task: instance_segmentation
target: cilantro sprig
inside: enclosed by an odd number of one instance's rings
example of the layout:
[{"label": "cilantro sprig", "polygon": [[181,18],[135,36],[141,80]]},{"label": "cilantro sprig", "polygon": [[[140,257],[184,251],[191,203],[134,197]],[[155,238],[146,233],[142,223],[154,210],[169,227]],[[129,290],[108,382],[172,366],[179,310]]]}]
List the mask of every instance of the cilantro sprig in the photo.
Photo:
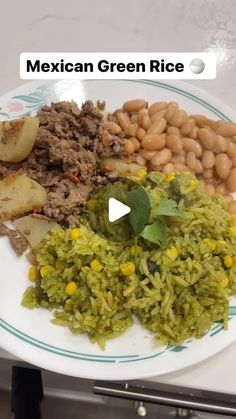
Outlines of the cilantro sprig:
[{"label": "cilantro sprig", "polygon": [[163,216],[167,216],[180,218],[184,218],[184,216],[182,212],[180,211],[176,202],[177,201],[175,201],[171,199],[161,199],[161,200],[158,206],[154,208],[152,208],[151,215],[154,217],[162,215]]},{"label": "cilantro sprig", "polygon": [[142,187],[139,187],[127,192],[127,202],[131,210],[129,217],[129,221],[134,230],[135,234],[140,234],[143,230],[145,226],[148,221],[150,213],[150,201],[148,195]]},{"label": "cilantro sprig", "polygon": [[[127,202],[131,209],[129,216],[129,221],[136,235],[140,235],[144,239],[157,245],[162,246],[166,243],[167,235],[167,227],[165,217],[184,218],[183,214],[174,200],[170,199],[161,199],[157,207],[150,199],[146,191],[141,187],[139,187],[127,192]],[[150,224],[150,218],[155,221]]]},{"label": "cilantro sprig", "polygon": [[146,225],[142,232],[141,233],[141,237],[155,244],[160,245],[160,246],[165,244],[166,240],[166,225],[164,222],[160,221],[155,221],[154,223]]}]

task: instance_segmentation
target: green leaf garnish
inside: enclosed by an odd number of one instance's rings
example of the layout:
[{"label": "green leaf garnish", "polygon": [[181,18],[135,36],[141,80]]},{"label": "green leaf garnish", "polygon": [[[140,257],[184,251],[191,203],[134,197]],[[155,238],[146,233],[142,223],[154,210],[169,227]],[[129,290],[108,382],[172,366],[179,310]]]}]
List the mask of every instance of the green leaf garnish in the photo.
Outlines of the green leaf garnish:
[{"label": "green leaf garnish", "polygon": [[150,201],[148,195],[142,187],[139,187],[127,192],[127,202],[131,210],[129,216],[129,220],[132,227],[135,233],[137,234],[141,233],[145,226],[148,221],[150,212]]},{"label": "green leaf garnish", "polygon": [[185,218],[183,214],[179,209],[176,202],[174,200],[170,199],[162,199],[159,204],[156,208],[153,208],[151,213],[152,217],[163,215],[164,216],[170,216],[174,217]]},{"label": "green leaf garnish", "polygon": [[148,225],[146,225],[144,229],[141,233],[141,236],[145,239],[149,241],[158,245],[162,245],[165,243],[166,239],[166,224],[160,221],[156,221],[152,224]]}]

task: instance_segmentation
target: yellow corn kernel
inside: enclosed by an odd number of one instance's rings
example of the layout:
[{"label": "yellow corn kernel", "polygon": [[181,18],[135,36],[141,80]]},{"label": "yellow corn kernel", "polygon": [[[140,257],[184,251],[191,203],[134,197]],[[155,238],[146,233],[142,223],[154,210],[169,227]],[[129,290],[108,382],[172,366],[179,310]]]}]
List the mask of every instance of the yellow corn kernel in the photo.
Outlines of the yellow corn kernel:
[{"label": "yellow corn kernel", "polygon": [[223,274],[220,274],[218,279],[220,287],[222,288],[226,288],[228,285],[229,280],[228,279],[226,275],[222,273]]},{"label": "yellow corn kernel", "polygon": [[174,178],[175,180],[176,174],[173,172],[169,173],[168,173],[166,177],[166,181],[169,182],[171,182]]},{"label": "yellow corn kernel", "polygon": [[139,178],[146,177],[147,173],[147,169],[141,169],[137,174],[137,175]]},{"label": "yellow corn kernel", "polygon": [[60,270],[64,269],[65,266],[63,261],[62,261],[58,259],[57,259],[55,263],[55,265],[56,269]]},{"label": "yellow corn kernel", "polygon": [[54,271],[54,267],[51,265],[46,265],[42,267],[41,266],[40,273],[42,278],[46,278],[47,275]]},{"label": "yellow corn kernel", "polygon": [[170,248],[166,250],[166,255],[173,261],[177,258],[179,254],[177,248],[173,246],[170,247]]},{"label": "yellow corn kernel", "polygon": [[133,256],[140,254],[142,251],[142,247],[137,245],[132,245],[130,249],[130,254]]},{"label": "yellow corn kernel", "polygon": [[206,239],[203,239],[203,243],[207,244],[212,250],[215,250],[216,246],[216,243],[212,240],[208,238],[204,238]]},{"label": "yellow corn kernel", "polygon": [[65,289],[65,293],[69,296],[70,296],[70,297],[74,295],[77,289],[77,286],[75,282],[73,281],[71,281],[66,285]]},{"label": "yellow corn kernel", "polygon": [[229,233],[233,235],[236,235],[236,227],[234,226],[233,226],[229,228]]},{"label": "yellow corn kernel", "polygon": [[127,262],[120,265],[121,272],[122,270],[123,275],[128,276],[132,275],[135,271],[135,265],[131,262]]},{"label": "yellow corn kernel", "polygon": [[230,255],[226,255],[223,259],[225,267],[228,268],[232,267],[233,265],[233,259]]},{"label": "yellow corn kernel", "polygon": [[64,310],[67,311],[71,311],[72,310],[72,306],[71,302],[67,301],[66,301],[64,305]]},{"label": "yellow corn kernel", "polygon": [[185,174],[183,175],[189,175],[187,176],[192,175],[191,172],[187,171],[186,171],[181,173]]},{"label": "yellow corn kernel", "polygon": [[103,268],[102,264],[96,259],[94,259],[90,264],[91,269],[95,272],[101,272],[101,271]]},{"label": "yellow corn kernel", "polygon": [[195,189],[197,185],[197,181],[195,180],[191,180],[188,182],[188,186],[194,189]]},{"label": "yellow corn kernel", "polygon": [[97,205],[97,200],[95,199],[91,199],[87,201],[86,205],[89,211],[94,211]]},{"label": "yellow corn kernel", "polygon": [[36,282],[37,278],[37,270],[36,266],[32,265],[29,270],[28,273],[28,279],[33,282]]},{"label": "yellow corn kernel", "polygon": [[70,236],[71,240],[76,240],[81,236],[81,232],[79,228],[75,228],[70,231]]}]

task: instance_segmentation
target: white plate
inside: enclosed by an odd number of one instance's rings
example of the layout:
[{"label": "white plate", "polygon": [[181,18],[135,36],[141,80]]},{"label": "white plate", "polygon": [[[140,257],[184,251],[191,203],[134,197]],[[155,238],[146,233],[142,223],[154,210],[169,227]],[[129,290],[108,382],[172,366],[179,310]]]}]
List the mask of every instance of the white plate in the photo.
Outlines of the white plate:
[{"label": "white plate", "polygon": [[[230,318],[228,332],[223,331],[221,324],[215,324],[202,340],[189,340],[179,347],[171,346],[155,347],[152,335],[138,324],[130,328],[124,335],[109,342],[103,353],[97,345],[92,345],[86,337],[71,334],[66,328],[54,326],[50,321],[52,317],[51,313],[42,309],[38,309],[31,311],[22,307],[21,302],[23,292],[29,284],[27,278],[28,266],[25,257],[18,258],[12,250],[6,238],[0,238],[0,346],[23,360],[46,369],[73,376],[96,379],[108,379],[117,380],[142,378],[155,375],[159,375],[184,368],[212,356],[236,340],[236,298],[231,298],[229,316]],[[0,119],[16,118],[27,113],[35,113],[43,104],[61,100],[74,100],[80,104],[86,99],[97,100],[106,100],[108,109],[113,110],[118,107],[126,100],[132,98],[144,98],[150,101],[176,101],[190,113],[202,113],[214,119],[229,119],[236,120],[236,114],[222,103],[205,93],[187,84],[178,82],[170,83],[163,83],[152,81],[144,80],[140,81],[61,81],[48,83],[36,82],[29,83],[24,86],[9,93],[0,99]]]}]

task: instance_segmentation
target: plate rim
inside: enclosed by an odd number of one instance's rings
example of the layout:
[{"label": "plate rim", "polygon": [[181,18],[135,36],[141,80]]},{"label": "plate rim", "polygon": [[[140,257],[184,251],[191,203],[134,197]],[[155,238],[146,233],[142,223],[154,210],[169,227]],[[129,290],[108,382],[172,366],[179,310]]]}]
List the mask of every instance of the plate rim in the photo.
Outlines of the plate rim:
[{"label": "plate rim", "polygon": [[[116,80],[120,82],[130,82],[146,84],[172,91],[193,101],[199,104],[212,112],[216,115],[223,119],[231,121],[231,118],[235,115],[235,111],[210,94],[192,84],[180,81],[163,82],[155,80],[149,80],[143,79],[141,80]],[[190,362],[188,365],[167,369],[163,371],[144,374],[129,374],[125,378],[123,373],[122,377],[118,378],[117,370],[114,376],[105,378],[110,380],[119,379],[135,379],[164,375],[174,371],[176,372],[189,367],[207,359],[226,348],[236,340],[236,336],[232,341],[227,343],[221,348],[214,351],[198,360]],[[39,88],[46,85],[52,85],[60,80],[52,81],[38,80],[26,83],[6,93],[0,97],[0,102],[6,100],[9,96],[31,88]],[[117,357],[113,356],[93,355],[83,354],[83,356],[91,357],[88,359],[78,359],[81,360],[94,362],[94,358],[103,358],[102,360],[98,360],[95,362],[111,362],[104,359],[105,358],[128,358],[128,356]],[[1,332],[0,334],[0,343],[2,348],[17,356],[22,357],[22,351],[16,347],[13,351],[5,341],[5,343],[1,341]],[[42,367],[48,369],[47,361],[41,360],[37,363],[37,361],[34,357],[27,354],[27,361],[39,366],[46,364]],[[65,372],[64,369],[50,367],[50,370],[73,376],[72,372]],[[223,110],[227,114],[231,115],[230,118],[214,106],[205,101],[212,101]],[[85,378],[95,378],[94,375],[79,374],[80,377]],[[24,335],[24,333],[8,324],[9,327]],[[96,82],[99,80],[85,80],[90,83]],[[0,319],[0,327],[4,329],[2,323],[4,320]],[[31,345],[36,346],[32,343],[27,341],[27,345]],[[14,335],[17,340],[22,339],[18,336]],[[26,336],[32,340],[37,340],[30,336]],[[36,350],[48,350],[41,347]],[[5,332],[11,333],[10,331],[5,328]],[[67,352],[74,352],[72,351],[61,350]],[[202,98],[195,95],[204,96]],[[50,345],[42,343],[46,346],[50,346]],[[63,354],[56,353],[57,356]],[[54,347],[59,350],[61,348]],[[32,357],[32,361],[28,359]],[[130,357],[134,358],[136,355]],[[74,376],[78,376],[76,373]]]}]

